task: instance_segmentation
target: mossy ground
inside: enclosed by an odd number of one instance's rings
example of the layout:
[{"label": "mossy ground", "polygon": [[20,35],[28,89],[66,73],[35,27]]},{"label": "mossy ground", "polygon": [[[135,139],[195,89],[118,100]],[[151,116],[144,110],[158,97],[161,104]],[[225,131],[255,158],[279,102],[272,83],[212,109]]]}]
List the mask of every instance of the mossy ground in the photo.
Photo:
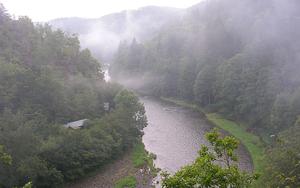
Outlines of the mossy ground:
[{"label": "mossy ground", "polygon": [[[149,186],[149,182],[147,182],[150,176],[151,177],[155,177],[157,174],[158,170],[154,166],[153,160],[155,159],[155,155],[151,154],[148,153],[145,149],[144,145],[140,139],[133,147],[131,154],[131,161],[132,165],[135,170],[133,174],[127,174],[128,176],[123,177],[117,181],[115,183],[115,188],[132,188],[137,187],[137,179],[142,180],[142,184],[146,186]],[[148,177],[146,179],[142,179],[144,178],[142,176]],[[142,174],[139,172],[142,171]]]},{"label": "mossy ground", "polygon": [[250,154],[253,162],[254,168],[256,173],[262,173],[264,165],[264,145],[259,137],[253,134],[246,131],[245,126],[242,125],[224,118],[222,116],[215,113],[211,113],[206,115],[208,120],[213,124],[218,127],[226,131],[241,141],[242,144],[246,147]]},{"label": "mossy ground", "polygon": [[124,177],[117,181],[114,187],[117,188],[136,188],[137,184],[136,178],[133,176],[126,176],[128,177]]}]

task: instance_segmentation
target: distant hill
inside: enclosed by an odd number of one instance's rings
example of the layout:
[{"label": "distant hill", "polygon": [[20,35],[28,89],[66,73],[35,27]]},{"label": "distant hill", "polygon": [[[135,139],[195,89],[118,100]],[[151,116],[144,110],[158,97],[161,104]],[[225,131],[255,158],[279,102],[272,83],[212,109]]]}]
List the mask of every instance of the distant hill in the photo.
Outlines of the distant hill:
[{"label": "distant hill", "polygon": [[56,28],[62,29],[64,31],[72,34],[74,33],[79,35],[82,46],[90,48],[94,55],[106,62],[111,60],[112,55],[118,47],[121,40],[126,40],[131,42],[134,38],[138,41],[143,41],[151,38],[160,30],[161,26],[170,21],[175,20],[181,17],[184,9],[181,9],[166,7],[149,6],[134,10],[122,11],[122,12],[110,14],[97,19],[73,18],[61,18],[49,21],[49,24]]},{"label": "distant hill", "polygon": [[[295,124],[300,112],[300,76],[299,72],[300,62],[300,41],[295,39],[300,39],[300,0],[283,1],[279,0],[266,1],[256,0],[209,0],[193,6],[185,10],[182,18],[163,26],[156,36],[145,42],[140,43],[136,41],[121,44],[113,62],[110,67],[110,76],[115,80],[133,89],[157,96],[169,97],[192,100],[210,109],[217,109],[223,114],[248,123],[251,130],[255,129],[270,135],[281,131]],[[289,111],[292,115],[283,115]]]}]

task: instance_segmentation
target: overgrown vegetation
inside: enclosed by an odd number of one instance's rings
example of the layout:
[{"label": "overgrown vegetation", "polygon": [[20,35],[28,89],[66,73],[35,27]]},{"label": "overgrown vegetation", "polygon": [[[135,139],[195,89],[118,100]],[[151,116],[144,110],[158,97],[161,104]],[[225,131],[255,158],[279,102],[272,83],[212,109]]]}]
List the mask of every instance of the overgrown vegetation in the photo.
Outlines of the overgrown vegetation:
[{"label": "overgrown vegetation", "polygon": [[[230,122],[211,116],[215,121],[239,137],[245,136],[245,145],[252,152],[256,170],[261,171],[259,155],[263,152],[260,145],[255,147],[258,139],[248,135],[243,135],[243,129],[261,136],[268,142],[279,135],[295,126],[297,119],[300,114],[300,99],[299,54],[300,42],[294,40],[300,37],[300,25],[298,21],[300,5],[299,1],[295,0],[282,1],[278,0],[264,1],[254,0],[247,0],[243,1],[235,0],[224,1],[220,0],[209,0],[187,9],[183,17],[164,26],[155,38],[142,43],[135,40],[121,43],[113,64],[111,68],[112,77],[116,80],[131,80],[123,83],[155,96],[181,99],[195,103],[210,112],[219,114],[226,119],[234,120],[238,122],[243,122],[244,127],[239,128]],[[269,178],[262,183],[280,187],[280,184],[273,185]],[[277,165],[274,160],[269,160],[270,165]],[[287,159],[293,154],[285,153]],[[289,169],[280,168],[283,173]],[[295,163],[290,161],[288,168]],[[299,136],[296,140],[300,143]]]},{"label": "overgrown vegetation", "polygon": [[[145,93],[157,96],[178,98],[195,103],[193,105],[182,103],[200,112],[200,107],[212,113],[208,115],[209,120],[226,130],[241,140],[251,153],[256,170],[262,173],[262,187],[299,187],[300,145],[299,127],[300,105],[300,79],[299,75],[300,59],[300,21],[300,4],[298,0],[272,0],[268,1],[254,0],[210,0],[191,7],[179,18],[162,27],[160,31],[151,40],[141,43],[133,38],[132,43],[121,42],[110,71],[115,80],[135,85],[134,89],[142,89]],[[145,110],[134,94],[116,85],[105,83],[100,63],[93,58],[89,50],[81,48],[78,38],[74,35],[68,35],[59,30],[53,30],[48,25],[34,24],[26,16],[13,20],[0,3],[0,161],[0,187],[9,187],[22,186],[29,182],[28,187],[61,187],[65,182],[74,180],[112,160],[129,148],[133,147],[142,134],[140,130],[146,125]],[[172,176],[165,174],[164,186],[170,187],[214,186],[219,187],[246,187],[257,177],[243,172],[229,162],[237,160],[233,152],[237,146],[237,141],[231,137],[220,138],[217,132],[209,133],[208,139],[213,146],[215,152],[210,152],[207,147],[203,146],[195,163],[184,168]],[[142,146],[136,145],[133,161],[137,166],[148,163],[149,156],[142,150]],[[89,119],[82,130],[64,129],[63,124],[79,119]],[[268,141],[265,170],[262,170],[263,149],[259,139],[247,131],[264,136]],[[225,168],[213,163],[218,159],[225,161]],[[133,181],[130,177],[120,182],[133,185]],[[110,110],[104,110],[104,103],[109,104]],[[244,123],[239,126],[229,119]]]},{"label": "overgrown vegetation", "polygon": [[212,113],[211,114],[207,114],[207,119],[212,123],[218,127],[226,131],[232,135],[236,138],[240,140],[242,144],[246,147],[250,154],[253,162],[254,168],[256,173],[262,173],[265,166],[264,161],[265,154],[264,151],[264,145],[258,136],[255,135],[246,131],[244,126],[236,124],[235,122],[225,119],[219,115]]},{"label": "overgrown vegetation", "polygon": [[246,147],[250,154],[253,161],[254,168],[256,173],[263,173],[263,170],[266,164],[264,158],[265,158],[265,154],[264,150],[266,149],[264,144],[259,137],[254,134],[247,131],[245,126],[226,119],[220,115],[215,113],[204,113],[206,112],[195,104],[192,104],[183,100],[173,99],[162,97],[163,100],[166,101],[185,107],[201,113],[201,115],[204,115],[209,122],[214,125],[229,133],[231,135],[240,140],[242,144]]},{"label": "overgrown vegetation", "polygon": [[[54,31],[47,25],[34,25],[28,17],[22,17],[12,20],[1,4],[0,9],[0,125],[0,144],[4,146],[5,152],[1,145],[0,150],[0,156],[5,163],[11,163],[11,165],[0,163],[0,187],[19,187],[24,185],[28,182],[32,182],[32,187],[62,187],[64,183],[82,177],[89,172],[100,168],[106,163],[112,160],[131,147],[142,134],[140,130],[146,125],[145,111],[143,105],[139,103],[138,98],[131,92],[123,90],[120,86],[104,82],[100,63],[95,60],[87,49],[81,50],[77,37],[68,35],[59,30]],[[65,129],[64,124],[79,119],[89,119],[81,130]],[[103,103],[109,103],[110,111],[105,111]]]},{"label": "overgrown vegetation", "polygon": [[116,184],[114,188],[136,188],[137,183],[135,177],[133,176],[128,176],[126,177],[125,177],[119,180]]},{"label": "overgrown vegetation", "polygon": [[300,130],[300,118],[294,126],[283,132],[278,136],[273,137],[272,147],[270,147],[266,154],[267,158],[266,173],[262,176],[262,181],[266,182],[266,186],[271,187],[300,187],[300,158],[299,154],[300,148],[299,144]]},{"label": "overgrown vegetation", "polygon": [[207,146],[202,146],[199,152],[199,156],[193,164],[184,167],[172,176],[170,174],[166,173],[163,174],[163,187],[170,188],[177,188],[212,187],[218,187],[222,188],[233,187],[250,187],[253,181],[257,179],[257,175],[244,172],[240,171],[237,166],[234,162],[238,161],[235,151],[237,148],[239,143],[238,140],[231,136],[225,136],[223,139],[216,129],[206,134],[206,137],[212,146],[213,151],[211,152]]},{"label": "overgrown vegetation", "polygon": [[[190,101],[194,101],[202,107],[218,112],[227,117],[236,119],[246,122],[250,129],[267,134],[275,134],[289,127],[293,126],[300,112],[299,101],[300,80],[296,71],[299,66],[299,62],[297,50],[300,46],[299,42],[289,42],[299,37],[299,24],[292,21],[299,18],[299,1],[293,0],[283,3],[278,0],[265,2],[248,0],[244,1],[232,0],[226,2],[219,0],[212,0],[194,6],[187,10],[184,17],[162,28],[158,35],[151,40],[143,43],[133,40],[132,43],[124,42],[120,44],[118,52],[115,57],[114,63],[111,68],[112,77],[116,80],[134,80],[131,85],[140,85],[140,89],[157,96],[181,98]],[[285,18],[281,20],[282,12],[286,12]],[[273,26],[271,32],[268,28],[269,24]],[[241,22],[240,18],[248,18]]]},{"label": "overgrown vegetation", "polygon": [[155,177],[157,173],[161,169],[156,168],[154,164],[153,160],[157,159],[156,158],[155,154],[149,153],[145,150],[144,144],[141,142],[137,142],[133,148],[132,159],[133,164],[135,168],[137,168],[146,167],[150,169],[150,173],[152,173],[153,177]]},{"label": "overgrown vegetation", "polygon": [[133,147],[132,160],[134,167],[136,167],[136,168],[145,166],[147,163],[148,154],[145,150],[143,143],[139,142],[140,143],[136,143],[134,147]]},{"label": "overgrown vegetation", "polygon": [[154,154],[149,154],[145,149],[143,142],[139,139],[134,145],[130,153],[131,157],[131,162],[130,166],[132,166],[131,170],[126,173],[123,178],[122,178],[115,182],[115,187],[121,187],[123,188],[132,187],[149,186],[151,183],[153,178],[157,175],[158,169],[156,169],[153,162],[154,158]]}]

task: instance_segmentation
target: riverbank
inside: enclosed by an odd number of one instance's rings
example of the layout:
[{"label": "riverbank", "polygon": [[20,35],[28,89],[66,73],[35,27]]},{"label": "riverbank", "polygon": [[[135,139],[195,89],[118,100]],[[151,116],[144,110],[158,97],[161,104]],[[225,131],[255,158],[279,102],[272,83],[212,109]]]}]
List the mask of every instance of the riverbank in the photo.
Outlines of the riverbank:
[{"label": "riverbank", "polygon": [[242,125],[232,121],[226,119],[220,115],[215,113],[209,113],[206,116],[209,122],[210,122],[214,125],[226,131],[232,135],[240,140],[242,144],[246,147],[249,152],[251,156],[254,167],[255,172],[259,173],[263,173],[262,172],[264,165],[264,145],[258,136],[251,133],[247,132],[245,126]]},{"label": "riverbank", "polygon": [[207,113],[202,109],[198,106],[185,101],[171,98],[166,98],[162,97],[160,98],[164,101],[170,102],[183,107],[192,109],[193,110],[201,113],[202,116],[205,116],[209,123],[224,130],[235,137],[239,139],[241,143],[245,146],[249,153],[251,157],[254,167],[255,172],[258,173],[262,173],[264,165],[264,145],[260,138],[252,133],[246,131],[246,129],[243,125],[226,119],[220,115],[215,113]]},{"label": "riverbank", "polygon": [[105,166],[101,171],[95,172],[87,177],[66,186],[66,188],[127,188],[132,188],[139,187],[148,188],[152,188],[152,180],[157,175],[157,171],[153,164],[153,161],[155,157],[154,155],[148,153],[145,149],[143,143],[140,141],[135,144],[133,148],[118,159]]}]

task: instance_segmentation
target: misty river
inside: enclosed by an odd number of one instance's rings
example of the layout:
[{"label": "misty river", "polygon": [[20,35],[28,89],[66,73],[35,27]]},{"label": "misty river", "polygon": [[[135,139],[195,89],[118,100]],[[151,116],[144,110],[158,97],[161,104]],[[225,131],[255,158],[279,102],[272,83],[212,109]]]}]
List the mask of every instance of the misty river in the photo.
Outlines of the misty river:
[{"label": "misty river", "polygon": [[[140,97],[140,101],[144,104],[148,122],[148,126],[144,128],[143,142],[147,151],[156,155],[156,159],[154,163],[156,167],[161,169],[170,173],[174,173],[182,167],[193,162],[198,155],[198,152],[202,144],[208,144],[205,138],[205,133],[213,127],[207,123],[200,114],[194,111],[153,97],[144,96]],[[239,167],[244,170],[250,171],[253,170],[251,158],[244,146],[240,145],[238,150],[239,162]],[[109,72],[106,69],[104,77],[106,81],[110,81]],[[156,187],[160,187],[158,184]]]},{"label": "misty river", "polygon": [[[148,121],[148,126],[144,128],[143,142],[147,151],[156,155],[157,157],[154,162],[156,167],[168,172],[173,173],[180,169],[181,167],[191,163],[196,159],[199,150],[202,144],[208,144],[204,137],[205,133],[211,129],[211,126],[201,117],[199,113],[193,111],[152,97],[140,97],[141,102],[144,104]],[[94,176],[89,177],[70,184],[65,188],[93,188],[97,187],[102,188],[112,187],[113,182],[129,170],[130,172],[131,165],[125,165],[131,162],[130,155],[126,154],[123,158],[107,165],[105,168]],[[245,170],[253,170],[251,159],[243,146],[239,148],[238,153],[240,160],[240,167]],[[155,183],[160,177],[156,177],[153,181],[156,187],[160,188],[161,186]],[[152,187],[149,183],[146,187]]]},{"label": "misty river", "polygon": [[[197,112],[181,107],[150,97],[140,97],[141,102],[144,103],[148,120],[148,126],[144,130],[143,142],[147,151],[154,153],[157,157],[154,162],[156,166],[164,171],[167,171],[173,173],[180,169],[183,166],[192,163],[195,159],[202,144],[207,144],[205,137],[205,132],[209,131],[211,127]],[[240,147],[238,154],[240,158],[239,164],[242,169],[247,170],[252,170],[252,166],[251,159],[244,147]]]}]

